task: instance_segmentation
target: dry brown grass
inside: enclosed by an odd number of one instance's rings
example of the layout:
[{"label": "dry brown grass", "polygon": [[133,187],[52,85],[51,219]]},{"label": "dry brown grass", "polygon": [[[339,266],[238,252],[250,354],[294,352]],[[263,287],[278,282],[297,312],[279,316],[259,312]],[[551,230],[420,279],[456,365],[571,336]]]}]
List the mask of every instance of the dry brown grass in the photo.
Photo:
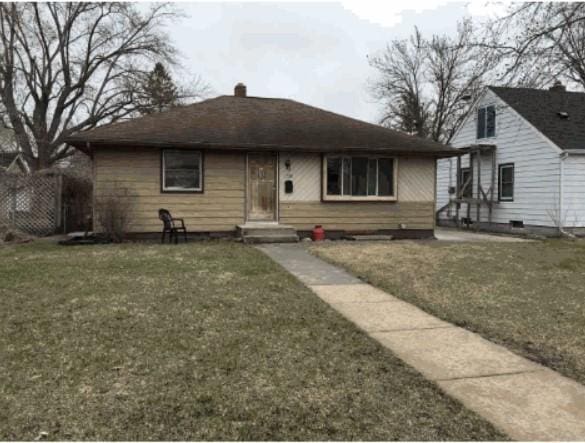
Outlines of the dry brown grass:
[{"label": "dry brown grass", "polygon": [[333,310],[261,252],[249,247],[225,241],[183,245],[101,245],[93,247],[60,247],[46,243],[0,247],[0,440],[32,440],[41,436],[54,440],[489,440],[505,438],[489,424],[446,395]]},{"label": "dry brown grass", "polygon": [[402,241],[382,243],[360,243],[338,242],[312,246],[313,252],[329,261],[346,267],[354,274],[404,299],[441,318],[479,333],[493,341],[504,344],[519,353],[585,383],[585,271],[585,241],[550,240],[542,242],[510,243],[449,243]]}]

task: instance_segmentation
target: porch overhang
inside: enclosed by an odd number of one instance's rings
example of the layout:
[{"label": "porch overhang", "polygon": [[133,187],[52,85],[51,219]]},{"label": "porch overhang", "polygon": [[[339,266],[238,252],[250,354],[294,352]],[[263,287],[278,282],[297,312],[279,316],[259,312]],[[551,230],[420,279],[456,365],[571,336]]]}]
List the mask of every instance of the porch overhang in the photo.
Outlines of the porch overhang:
[{"label": "porch overhang", "polygon": [[471,144],[457,149],[459,155],[465,155],[471,153],[491,153],[497,149],[497,145],[493,144]]}]

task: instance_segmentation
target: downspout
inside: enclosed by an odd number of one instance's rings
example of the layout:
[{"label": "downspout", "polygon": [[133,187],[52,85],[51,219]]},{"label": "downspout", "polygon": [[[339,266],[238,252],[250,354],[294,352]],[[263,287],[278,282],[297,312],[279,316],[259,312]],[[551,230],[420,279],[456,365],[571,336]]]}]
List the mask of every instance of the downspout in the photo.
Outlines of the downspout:
[{"label": "downspout", "polygon": [[560,161],[559,184],[559,218],[558,223],[559,233],[563,236],[574,238],[575,236],[571,233],[564,230],[563,223],[564,199],[564,194],[563,190],[564,184],[564,161],[568,158],[569,154],[568,152],[562,152],[560,155]]},{"label": "downspout", "polygon": [[91,159],[92,173],[92,202],[91,219],[86,223],[85,236],[86,238],[88,234],[91,230],[92,233],[96,231],[96,196],[97,180],[96,161],[94,153],[91,146],[89,140],[86,144],[86,148],[89,154]]}]

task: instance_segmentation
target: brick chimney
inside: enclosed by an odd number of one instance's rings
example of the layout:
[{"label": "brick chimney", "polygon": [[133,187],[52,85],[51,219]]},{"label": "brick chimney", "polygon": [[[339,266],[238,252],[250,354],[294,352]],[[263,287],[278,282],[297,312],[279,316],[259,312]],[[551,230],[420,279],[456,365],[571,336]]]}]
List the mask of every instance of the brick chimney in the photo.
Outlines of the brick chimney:
[{"label": "brick chimney", "polygon": [[245,97],[247,96],[246,85],[241,82],[237,84],[234,89],[234,96],[237,97]]},{"label": "brick chimney", "polygon": [[566,91],[566,87],[564,86],[560,80],[556,80],[553,85],[553,86],[549,88],[549,91],[558,92],[564,92]]}]

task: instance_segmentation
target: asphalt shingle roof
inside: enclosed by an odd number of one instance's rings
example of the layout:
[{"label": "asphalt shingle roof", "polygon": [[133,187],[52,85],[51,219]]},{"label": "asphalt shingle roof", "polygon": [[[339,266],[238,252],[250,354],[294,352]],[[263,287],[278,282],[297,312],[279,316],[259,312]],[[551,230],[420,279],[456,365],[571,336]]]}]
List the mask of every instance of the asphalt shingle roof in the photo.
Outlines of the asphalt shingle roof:
[{"label": "asphalt shingle roof", "polygon": [[258,148],[323,152],[342,150],[369,150],[400,153],[427,154],[439,156],[452,155],[457,152],[452,148],[430,140],[414,137],[381,126],[368,123],[287,99],[248,97],[222,96],[216,98],[123,122],[107,125],[73,135],[66,142],[83,150],[88,142],[93,146],[103,145],[182,146],[200,146],[212,149],[240,148],[247,149]]},{"label": "asphalt shingle roof", "polygon": [[[566,150],[571,149],[585,149],[585,93],[524,88],[490,87],[490,89],[560,148]],[[562,118],[559,113],[567,113],[568,118]]]}]

